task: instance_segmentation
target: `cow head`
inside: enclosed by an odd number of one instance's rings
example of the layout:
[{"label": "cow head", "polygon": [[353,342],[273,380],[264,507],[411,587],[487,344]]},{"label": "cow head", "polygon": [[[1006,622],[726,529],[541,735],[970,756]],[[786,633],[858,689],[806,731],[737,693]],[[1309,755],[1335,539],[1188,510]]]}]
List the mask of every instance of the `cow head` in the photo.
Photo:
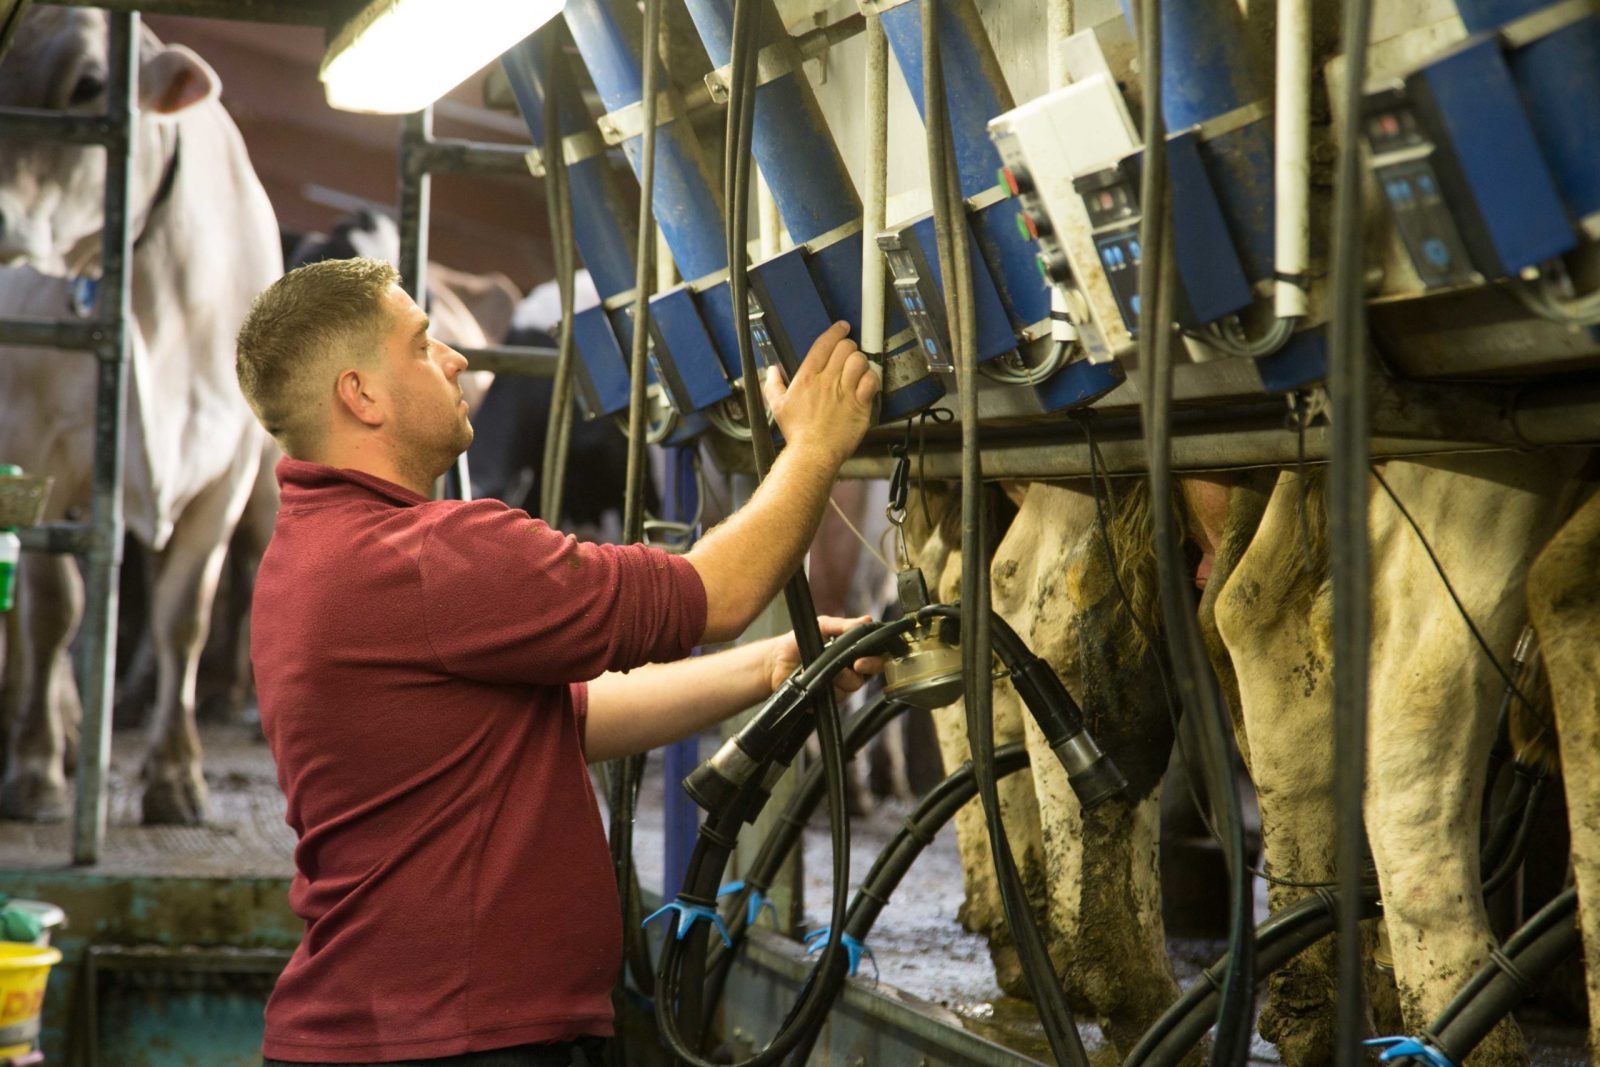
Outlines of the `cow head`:
[{"label": "cow head", "polygon": [[[103,218],[104,164],[100,147],[0,140],[0,264],[30,262],[47,272],[78,271],[95,260]],[[27,11],[12,46],[0,63],[0,105],[96,114],[107,108],[108,19],[104,11],[36,5]],[[128,211],[136,227],[155,194],[172,149],[172,125],[182,115],[217,98],[220,84],[214,71],[193,52],[181,46],[165,46],[146,30],[140,40],[138,77],[140,118],[137,124],[137,161]]]}]

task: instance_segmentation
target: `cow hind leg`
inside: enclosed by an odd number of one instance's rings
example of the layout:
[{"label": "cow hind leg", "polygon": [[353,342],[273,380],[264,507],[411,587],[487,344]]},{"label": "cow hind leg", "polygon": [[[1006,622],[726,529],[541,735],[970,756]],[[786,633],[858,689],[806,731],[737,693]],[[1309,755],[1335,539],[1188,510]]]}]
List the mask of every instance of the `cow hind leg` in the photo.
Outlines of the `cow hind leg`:
[{"label": "cow hind leg", "polygon": [[1600,902],[1600,792],[1594,785],[1600,778],[1600,618],[1600,496],[1593,497],[1572,517],[1533,564],[1528,581],[1530,609],[1553,692],[1572,838],[1572,868],[1579,894],[1589,1006],[1589,1050],[1592,1061],[1600,1056]]},{"label": "cow hind leg", "polygon": [[39,822],[59,821],[67,817],[71,802],[65,774],[66,761],[76,745],[76,730],[82,714],[66,648],[81,622],[85,592],[76,564],[69,555],[30,555],[19,570],[19,609],[22,621],[8,667],[14,683],[7,686],[11,698],[9,746],[4,779],[0,786],[0,812],[5,818]]},{"label": "cow hind leg", "polygon": [[[1283,472],[1268,502],[1257,533],[1214,597],[1215,625],[1236,675],[1247,758],[1257,788],[1267,871],[1289,882],[1329,882],[1334,874],[1332,802],[1332,706],[1323,624],[1326,603],[1320,595],[1326,574],[1326,551],[1314,544],[1309,553],[1301,538],[1300,511],[1307,504],[1313,510],[1308,527],[1319,532],[1321,492],[1312,485],[1303,490],[1296,472]],[[1268,978],[1266,1003],[1257,1023],[1262,1037],[1275,1044],[1287,1067],[1315,1067],[1332,1062],[1334,1039],[1334,946],[1327,939],[1307,949]],[[1274,911],[1290,906],[1309,892],[1304,888],[1273,883],[1268,896]]]},{"label": "cow hind leg", "polygon": [[199,660],[229,536],[240,515],[253,480],[255,456],[250,455],[227,477],[207,488],[184,512],[157,561],[152,622],[158,658],[158,693],[143,766],[142,820],[146,824],[199,825],[205,818],[207,791],[200,765],[201,748],[196,725],[196,683]]}]

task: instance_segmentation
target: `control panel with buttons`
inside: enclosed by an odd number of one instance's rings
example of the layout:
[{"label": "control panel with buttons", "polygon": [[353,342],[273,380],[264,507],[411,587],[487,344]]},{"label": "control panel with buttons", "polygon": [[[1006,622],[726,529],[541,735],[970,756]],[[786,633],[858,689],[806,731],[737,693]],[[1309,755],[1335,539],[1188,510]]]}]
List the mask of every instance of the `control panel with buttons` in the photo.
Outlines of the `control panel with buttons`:
[{"label": "control panel with buttons", "polygon": [[1425,288],[1481,283],[1482,277],[1474,267],[1452,213],[1440,194],[1436,147],[1422,128],[1414,109],[1400,90],[1387,90],[1368,98],[1364,132],[1370,148],[1373,171],[1414,269]]},{"label": "control panel with buttons", "polygon": [[[1090,360],[1103,363],[1132,348],[1124,297],[1104,270],[1083,202],[1074,189],[1074,176],[1100,170],[1137,148],[1137,135],[1113,76],[1098,62],[1074,74],[1075,81],[990,120],[989,134],[1004,164],[999,177],[1015,198],[1017,231],[1036,244],[1036,263],[1041,276],[1058,295]],[[1078,42],[1081,50],[1099,55],[1091,34]]]},{"label": "control panel with buttons", "polygon": [[1138,269],[1142,251],[1138,237],[1141,220],[1137,197],[1136,172],[1126,167],[1110,167],[1080,177],[1074,185],[1085,206],[1098,259],[1116,297],[1118,309],[1130,336],[1137,337],[1141,303],[1138,284]]}]

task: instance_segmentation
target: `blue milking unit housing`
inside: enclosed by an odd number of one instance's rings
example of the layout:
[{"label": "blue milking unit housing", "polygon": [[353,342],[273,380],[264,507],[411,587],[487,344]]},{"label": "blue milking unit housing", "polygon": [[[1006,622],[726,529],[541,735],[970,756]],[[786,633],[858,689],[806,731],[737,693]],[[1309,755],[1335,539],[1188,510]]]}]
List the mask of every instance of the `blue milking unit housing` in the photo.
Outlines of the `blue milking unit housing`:
[{"label": "blue milking unit housing", "polygon": [[[1469,376],[1502,356],[1509,324],[1527,325],[1533,348],[1586,357],[1600,347],[1592,336],[1536,322],[1505,293],[1540,278],[1566,283],[1565,270],[1600,234],[1600,17],[1576,0],[1458,0],[1466,37],[1405,69],[1369,72],[1363,132],[1374,185],[1393,223],[1371,321],[1376,338],[1399,371],[1421,377]],[[1014,398],[989,409],[1008,415],[1134,403],[1123,377],[1139,337],[1140,183],[1145,151],[1125,98],[1129,63],[1128,26],[1105,23],[1066,39],[1068,76],[1017,106],[975,0],[938,0],[946,101],[967,228],[979,362],[1025,368],[1052,343],[1073,355],[1037,381],[994,373],[983,389]],[[863,241],[873,241],[887,263],[881,422],[901,419],[942,401],[954,366],[932,215],[892,218],[880,233],[863,232],[861,201],[804,64],[802,44],[778,19],[779,4],[762,3],[752,151],[792,247],[749,267],[750,306],[732,307],[720,180],[698,138],[681,84],[661,94],[655,216],[685,284],[651,297],[651,376],[680,416],[738,404],[737,314],[748,317],[759,363],[795,367],[819,332],[842,318],[861,336]],[[1164,44],[1162,90],[1176,275],[1175,312],[1189,356],[1190,397],[1242,398],[1314,387],[1327,373],[1321,297],[1326,261],[1280,274],[1272,82],[1234,0],[1160,0]],[[562,95],[561,118],[579,248],[605,303],[577,317],[582,399],[589,415],[616,414],[627,407],[634,243],[632,213],[604,153],[619,146],[638,174],[641,134],[639,17],[629,0],[568,0],[564,17],[604,113],[596,123],[574,91]],[[926,116],[919,0],[857,0],[862,12],[879,20],[912,102]],[[712,103],[727,91],[733,0],[683,0],[713,69],[706,79]],[[530,41],[506,56],[512,87],[540,144],[545,73]],[[1296,313],[1273,304],[1286,282],[1311,295]],[[1281,332],[1271,347],[1242,343],[1266,323]],[[1490,286],[1496,298],[1467,306],[1465,292]]]}]

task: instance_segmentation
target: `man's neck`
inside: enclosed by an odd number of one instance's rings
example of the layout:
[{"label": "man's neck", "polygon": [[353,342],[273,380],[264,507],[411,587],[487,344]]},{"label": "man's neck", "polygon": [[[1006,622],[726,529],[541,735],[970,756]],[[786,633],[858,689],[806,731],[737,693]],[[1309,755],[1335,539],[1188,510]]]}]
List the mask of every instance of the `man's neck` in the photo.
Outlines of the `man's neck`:
[{"label": "man's neck", "polygon": [[433,496],[434,476],[408,469],[409,465],[398,462],[394,456],[381,448],[363,444],[359,446],[332,446],[314,460],[329,466],[358,471],[394,483],[425,497]]}]

